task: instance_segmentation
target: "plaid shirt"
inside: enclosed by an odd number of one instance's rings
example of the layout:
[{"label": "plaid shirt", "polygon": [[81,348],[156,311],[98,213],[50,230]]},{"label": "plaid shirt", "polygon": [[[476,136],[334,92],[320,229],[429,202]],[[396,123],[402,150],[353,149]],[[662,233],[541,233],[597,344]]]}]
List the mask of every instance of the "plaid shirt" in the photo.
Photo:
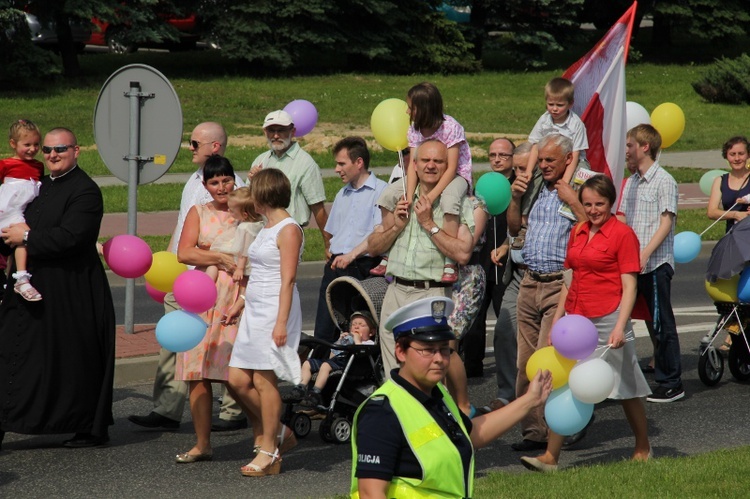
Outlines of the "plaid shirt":
[{"label": "plaid shirt", "polygon": [[[409,280],[427,280],[440,281],[444,270],[445,257],[438,249],[428,234],[420,225],[413,208],[419,198],[420,191],[419,186],[416,191],[406,227],[397,237],[390,249],[387,267],[387,274]],[[377,204],[392,212],[403,194],[403,187],[401,182],[396,182],[385,188]],[[474,229],[474,223],[472,203],[468,197],[464,197],[460,219],[460,223],[468,226],[469,230],[473,233]],[[438,198],[433,204],[433,221],[442,228],[443,222],[443,213],[440,207],[440,202]]]},{"label": "plaid shirt", "polygon": [[541,189],[538,197],[529,214],[528,227],[524,246],[522,252],[523,260],[531,270],[541,273],[549,273],[563,270],[563,265],[566,255],[570,231],[574,222],[558,213],[558,209],[563,203],[558,197],[556,188],[550,191],[545,184]]},{"label": "plaid shirt", "polygon": [[655,249],[641,273],[645,274],[653,271],[661,265],[667,263],[674,267],[674,230],[677,212],[678,194],[677,183],[656,161],[646,172],[643,176],[637,171],[629,178],[623,191],[620,209],[625,215],[627,223],[635,232],[640,242],[641,251],[648,245],[658,228],[663,213],[668,212],[675,215],[670,232],[661,244]]}]

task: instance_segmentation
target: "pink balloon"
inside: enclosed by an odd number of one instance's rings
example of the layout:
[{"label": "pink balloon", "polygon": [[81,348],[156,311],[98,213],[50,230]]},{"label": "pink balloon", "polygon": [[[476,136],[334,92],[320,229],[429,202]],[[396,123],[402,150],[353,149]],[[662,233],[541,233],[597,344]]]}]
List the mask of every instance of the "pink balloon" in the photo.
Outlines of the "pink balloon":
[{"label": "pink balloon", "polygon": [[163,303],[165,297],[167,293],[158,290],[152,286],[147,282],[145,284],[145,288],[150,297],[159,303]]},{"label": "pink balloon", "polygon": [[296,130],[294,135],[297,137],[301,137],[312,131],[316,124],[318,119],[318,113],[314,105],[310,101],[298,99],[291,102],[283,109],[292,116],[293,122]]},{"label": "pink balloon", "polygon": [[594,324],[587,318],[580,315],[572,314],[563,317],[558,320],[552,328],[551,333],[551,342],[555,349],[563,356],[570,359],[579,360],[584,359],[593,353],[597,346],[598,342],[598,332]]},{"label": "pink balloon", "polygon": [[152,263],[152,254],[148,244],[136,236],[130,235],[117,235],[105,242],[103,246],[103,255],[105,260],[112,271],[119,276],[127,278],[135,278],[143,276],[149,269]]},{"label": "pink balloon", "polygon": [[212,279],[208,275],[201,271],[197,270],[189,270],[182,273],[175,279],[174,283],[173,292],[175,299],[182,309],[189,312],[196,313],[202,313],[212,308],[215,304],[217,297],[217,292],[216,285]]}]

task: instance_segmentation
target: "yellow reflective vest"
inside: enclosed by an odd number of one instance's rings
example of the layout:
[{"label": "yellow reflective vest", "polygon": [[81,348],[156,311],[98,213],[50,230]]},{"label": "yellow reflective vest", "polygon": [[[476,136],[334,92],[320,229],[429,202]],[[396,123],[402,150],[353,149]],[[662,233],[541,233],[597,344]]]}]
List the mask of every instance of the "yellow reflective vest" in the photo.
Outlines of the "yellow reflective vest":
[{"label": "yellow reflective vest", "polygon": [[[474,468],[473,447],[469,473],[469,484],[465,483],[463,465],[459,451],[446,433],[440,427],[424,406],[403,388],[393,381],[389,380],[369,397],[387,397],[398,419],[404,434],[422,469],[422,479],[402,477],[393,477],[387,492],[387,498],[454,498],[471,497],[473,493],[473,482]],[[360,406],[355,416],[352,434],[352,469],[351,498],[359,498],[357,479],[355,475],[358,458],[356,438],[358,414],[368,401]],[[439,383],[438,387],[442,392],[444,402],[450,411],[457,416],[458,424],[471,444],[471,439],[464,425],[457,406],[443,385]]]}]

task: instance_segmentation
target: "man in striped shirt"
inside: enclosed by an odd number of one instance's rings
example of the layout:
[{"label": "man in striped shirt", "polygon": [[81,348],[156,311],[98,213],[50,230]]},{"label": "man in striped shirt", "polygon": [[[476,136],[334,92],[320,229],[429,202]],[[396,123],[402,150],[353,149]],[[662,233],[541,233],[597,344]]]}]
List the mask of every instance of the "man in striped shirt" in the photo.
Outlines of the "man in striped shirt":
[{"label": "man in striped shirt", "polygon": [[[539,141],[539,166],[544,183],[529,213],[527,233],[522,255],[527,269],[519,287],[517,307],[517,364],[516,397],[520,397],[527,391],[529,380],[526,375],[526,365],[533,352],[548,345],[548,339],[563,283],[563,268],[570,232],[574,222],[559,213],[558,209],[565,203],[569,205],[580,222],[586,219],[584,211],[576,193],[570,185],[562,180],[566,168],[572,160],[572,143],[570,139],[559,134],[549,134]],[[543,407],[539,407],[528,414],[521,422],[523,441],[511,445],[514,450],[525,451],[545,449],[548,429],[543,417]],[[507,212],[509,234],[516,235],[521,226],[521,200],[529,185],[528,175],[518,175],[512,186],[512,199]]]}]

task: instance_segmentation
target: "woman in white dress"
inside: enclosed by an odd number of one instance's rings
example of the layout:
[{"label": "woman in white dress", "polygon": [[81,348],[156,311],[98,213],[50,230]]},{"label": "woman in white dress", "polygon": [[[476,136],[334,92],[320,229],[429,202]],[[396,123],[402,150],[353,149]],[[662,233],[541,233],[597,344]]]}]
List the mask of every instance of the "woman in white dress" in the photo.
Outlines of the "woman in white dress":
[{"label": "woman in white dress", "polygon": [[244,476],[262,476],[280,473],[279,445],[283,453],[286,442],[278,443],[282,404],[277,384],[279,378],[298,383],[300,375],[300,365],[297,353],[301,332],[301,309],[296,283],[296,273],[303,245],[303,231],[289,215],[285,208],[290,204],[291,188],[288,178],[279,169],[263,169],[252,178],[251,189],[256,211],[268,220],[248,250],[251,269],[245,300],[245,311],[242,316],[230,363],[229,384],[243,406],[253,417],[257,456],[240,470]]}]

